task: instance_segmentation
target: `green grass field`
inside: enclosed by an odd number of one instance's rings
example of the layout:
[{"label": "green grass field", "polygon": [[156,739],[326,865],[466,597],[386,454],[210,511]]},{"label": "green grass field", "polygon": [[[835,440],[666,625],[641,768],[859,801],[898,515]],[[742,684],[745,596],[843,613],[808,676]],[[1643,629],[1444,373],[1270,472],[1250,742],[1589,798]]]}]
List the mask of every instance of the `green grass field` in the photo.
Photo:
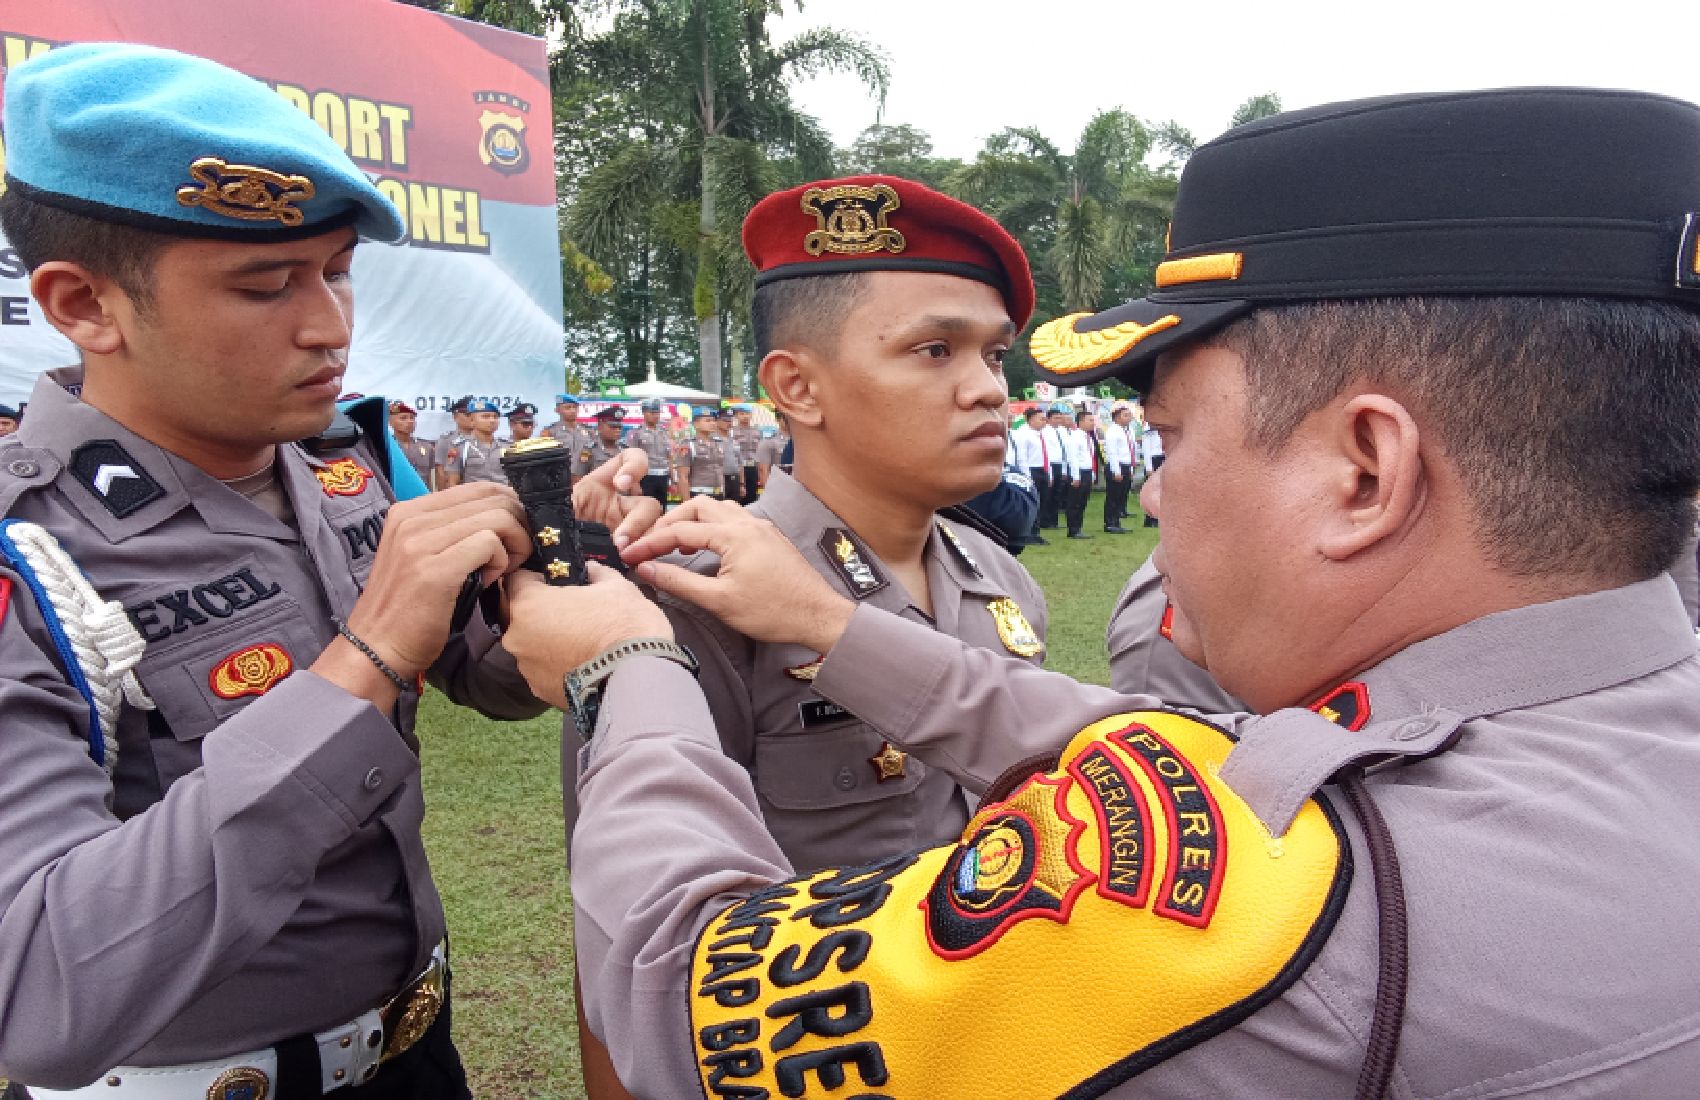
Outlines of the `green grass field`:
[{"label": "green grass field", "polygon": [[[559,715],[522,723],[496,723],[451,706],[436,694],[427,699],[420,716],[429,812],[425,833],[454,941],[456,1036],[480,1100],[566,1100],[583,1097],[574,1027],[570,937],[571,897],[566,873],[559,782]],[[1060,532],[1047,532],[1052,545],[1030,549],[1021,558],[1046,592],[1050,610],[1048,666],[1091,682],[1108,682],[1103,635],[1116,594],[1156,541],[1154,529],[1116,537],[1101,533],[1101,498],[1095,498],[1087,520],[1091,542],[1067,541]]]}]

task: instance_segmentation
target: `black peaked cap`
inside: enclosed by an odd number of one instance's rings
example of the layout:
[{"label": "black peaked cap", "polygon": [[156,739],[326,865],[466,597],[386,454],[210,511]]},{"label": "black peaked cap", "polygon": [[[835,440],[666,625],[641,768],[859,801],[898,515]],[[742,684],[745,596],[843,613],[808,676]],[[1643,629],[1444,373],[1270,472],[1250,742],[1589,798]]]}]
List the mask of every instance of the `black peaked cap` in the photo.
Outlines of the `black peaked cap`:
[{"label": "black peaked cap", "polygon": [[1156,293],[1095,315],[1077,314],[1041,325],[1030,341],[1040,379],[1070,387],[1118,375],[1143,390],[1159,353],[1213,331],[1262,304],[1330,299],[1463,295],[1546,295],[1668,300],[1700,308],[1700,106],[1644,93],[1574,88],[1531,88],[1384,97],[1287,112],[1235,128],[1199,149],[1183,169]]}]

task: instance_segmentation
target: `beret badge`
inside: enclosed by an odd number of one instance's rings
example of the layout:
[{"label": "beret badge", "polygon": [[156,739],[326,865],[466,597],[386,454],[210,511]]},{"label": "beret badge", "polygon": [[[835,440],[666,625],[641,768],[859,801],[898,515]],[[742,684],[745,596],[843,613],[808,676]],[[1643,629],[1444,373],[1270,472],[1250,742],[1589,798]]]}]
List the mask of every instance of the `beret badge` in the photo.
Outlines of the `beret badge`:
[{"label": "beret badge", "polygon": [[868,255],[884,250],[898,255],[907,247],[903,233],[887,225],[888,215],[902,204],[896,189],[884,184],[869,186],[848,184],[823,188],[809,188],[801,198],[802,210],[816,218],[818,227],[805,237],[804,248],[811,255],[819,257],[824,251],[842,255]]},{"label": "beret badge", "polygon": [[177,202],[186,207],[199,206],[213,213],[246,221],[276,221],[287,227],[296,227],[304,222],[304,213],[293,204],[312,199],[317,191],[313,182],[304,175],[285,175],[265,168],[230,164],[218,157],[200,157],[190,164],[189,173],[201,186],[184,185],[177,190]]}]

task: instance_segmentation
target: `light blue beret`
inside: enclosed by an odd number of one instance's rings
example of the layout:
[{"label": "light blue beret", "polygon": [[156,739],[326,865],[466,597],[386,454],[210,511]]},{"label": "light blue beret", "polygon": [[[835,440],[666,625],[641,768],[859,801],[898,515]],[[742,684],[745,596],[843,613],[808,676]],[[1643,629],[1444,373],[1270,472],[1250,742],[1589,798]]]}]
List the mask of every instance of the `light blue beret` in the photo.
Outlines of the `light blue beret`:
[{"label": "light blue beret", "polygon": [[568,404],[579,405],[579,400],[575,395],[562,393],[564,394],[557,394],[556,404]]},{"label": "light blue beret", "polygon": [[488,399],[475,399],[470,401],[467,407],[467,413],[497,412],[500,411],[496,403]]},{"label": "light blue beret", "polygon": [[1068,403],[1059,401],[1050,406],[1050,413],[1057,414],[1073,415],[1075,411],[1073,407]]},{"label": "light blue beret", "polygon": [[56,48],[8,71],[4,107],[7,185],[44,204],[175,235],[256,241],[300,239],[352,224],[363,237],[392,242],[405,236],[405,225],[394,205],[310,118],[259,82],[217,63],[177,52],[131,44],[95,43]]}]

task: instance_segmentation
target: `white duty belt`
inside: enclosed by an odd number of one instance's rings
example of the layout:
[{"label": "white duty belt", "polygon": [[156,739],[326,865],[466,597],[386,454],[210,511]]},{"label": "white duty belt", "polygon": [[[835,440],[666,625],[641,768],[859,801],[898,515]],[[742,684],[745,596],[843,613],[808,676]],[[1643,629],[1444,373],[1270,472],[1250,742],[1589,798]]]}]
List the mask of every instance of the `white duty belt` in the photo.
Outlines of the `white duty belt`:
[{"label": "white duty belt", "polygon": [[[444,1002],[446,969],[446,943],[438,942],[424,971],[385,1005],[363,1013],[348,1023],[316,1034],[323,1092],[328,1094],[347,1086],[357,1086],[373,1079],[381,1065],[412,1047],[429,1030]],[[118,1066],[87,1086],[70,1090],[52,1090],[26,1085],[32,1100],[189,1100],[271,1096],[276,1092],[278,1055],[275,1047],[205,1062],[159,1067]]]}]

